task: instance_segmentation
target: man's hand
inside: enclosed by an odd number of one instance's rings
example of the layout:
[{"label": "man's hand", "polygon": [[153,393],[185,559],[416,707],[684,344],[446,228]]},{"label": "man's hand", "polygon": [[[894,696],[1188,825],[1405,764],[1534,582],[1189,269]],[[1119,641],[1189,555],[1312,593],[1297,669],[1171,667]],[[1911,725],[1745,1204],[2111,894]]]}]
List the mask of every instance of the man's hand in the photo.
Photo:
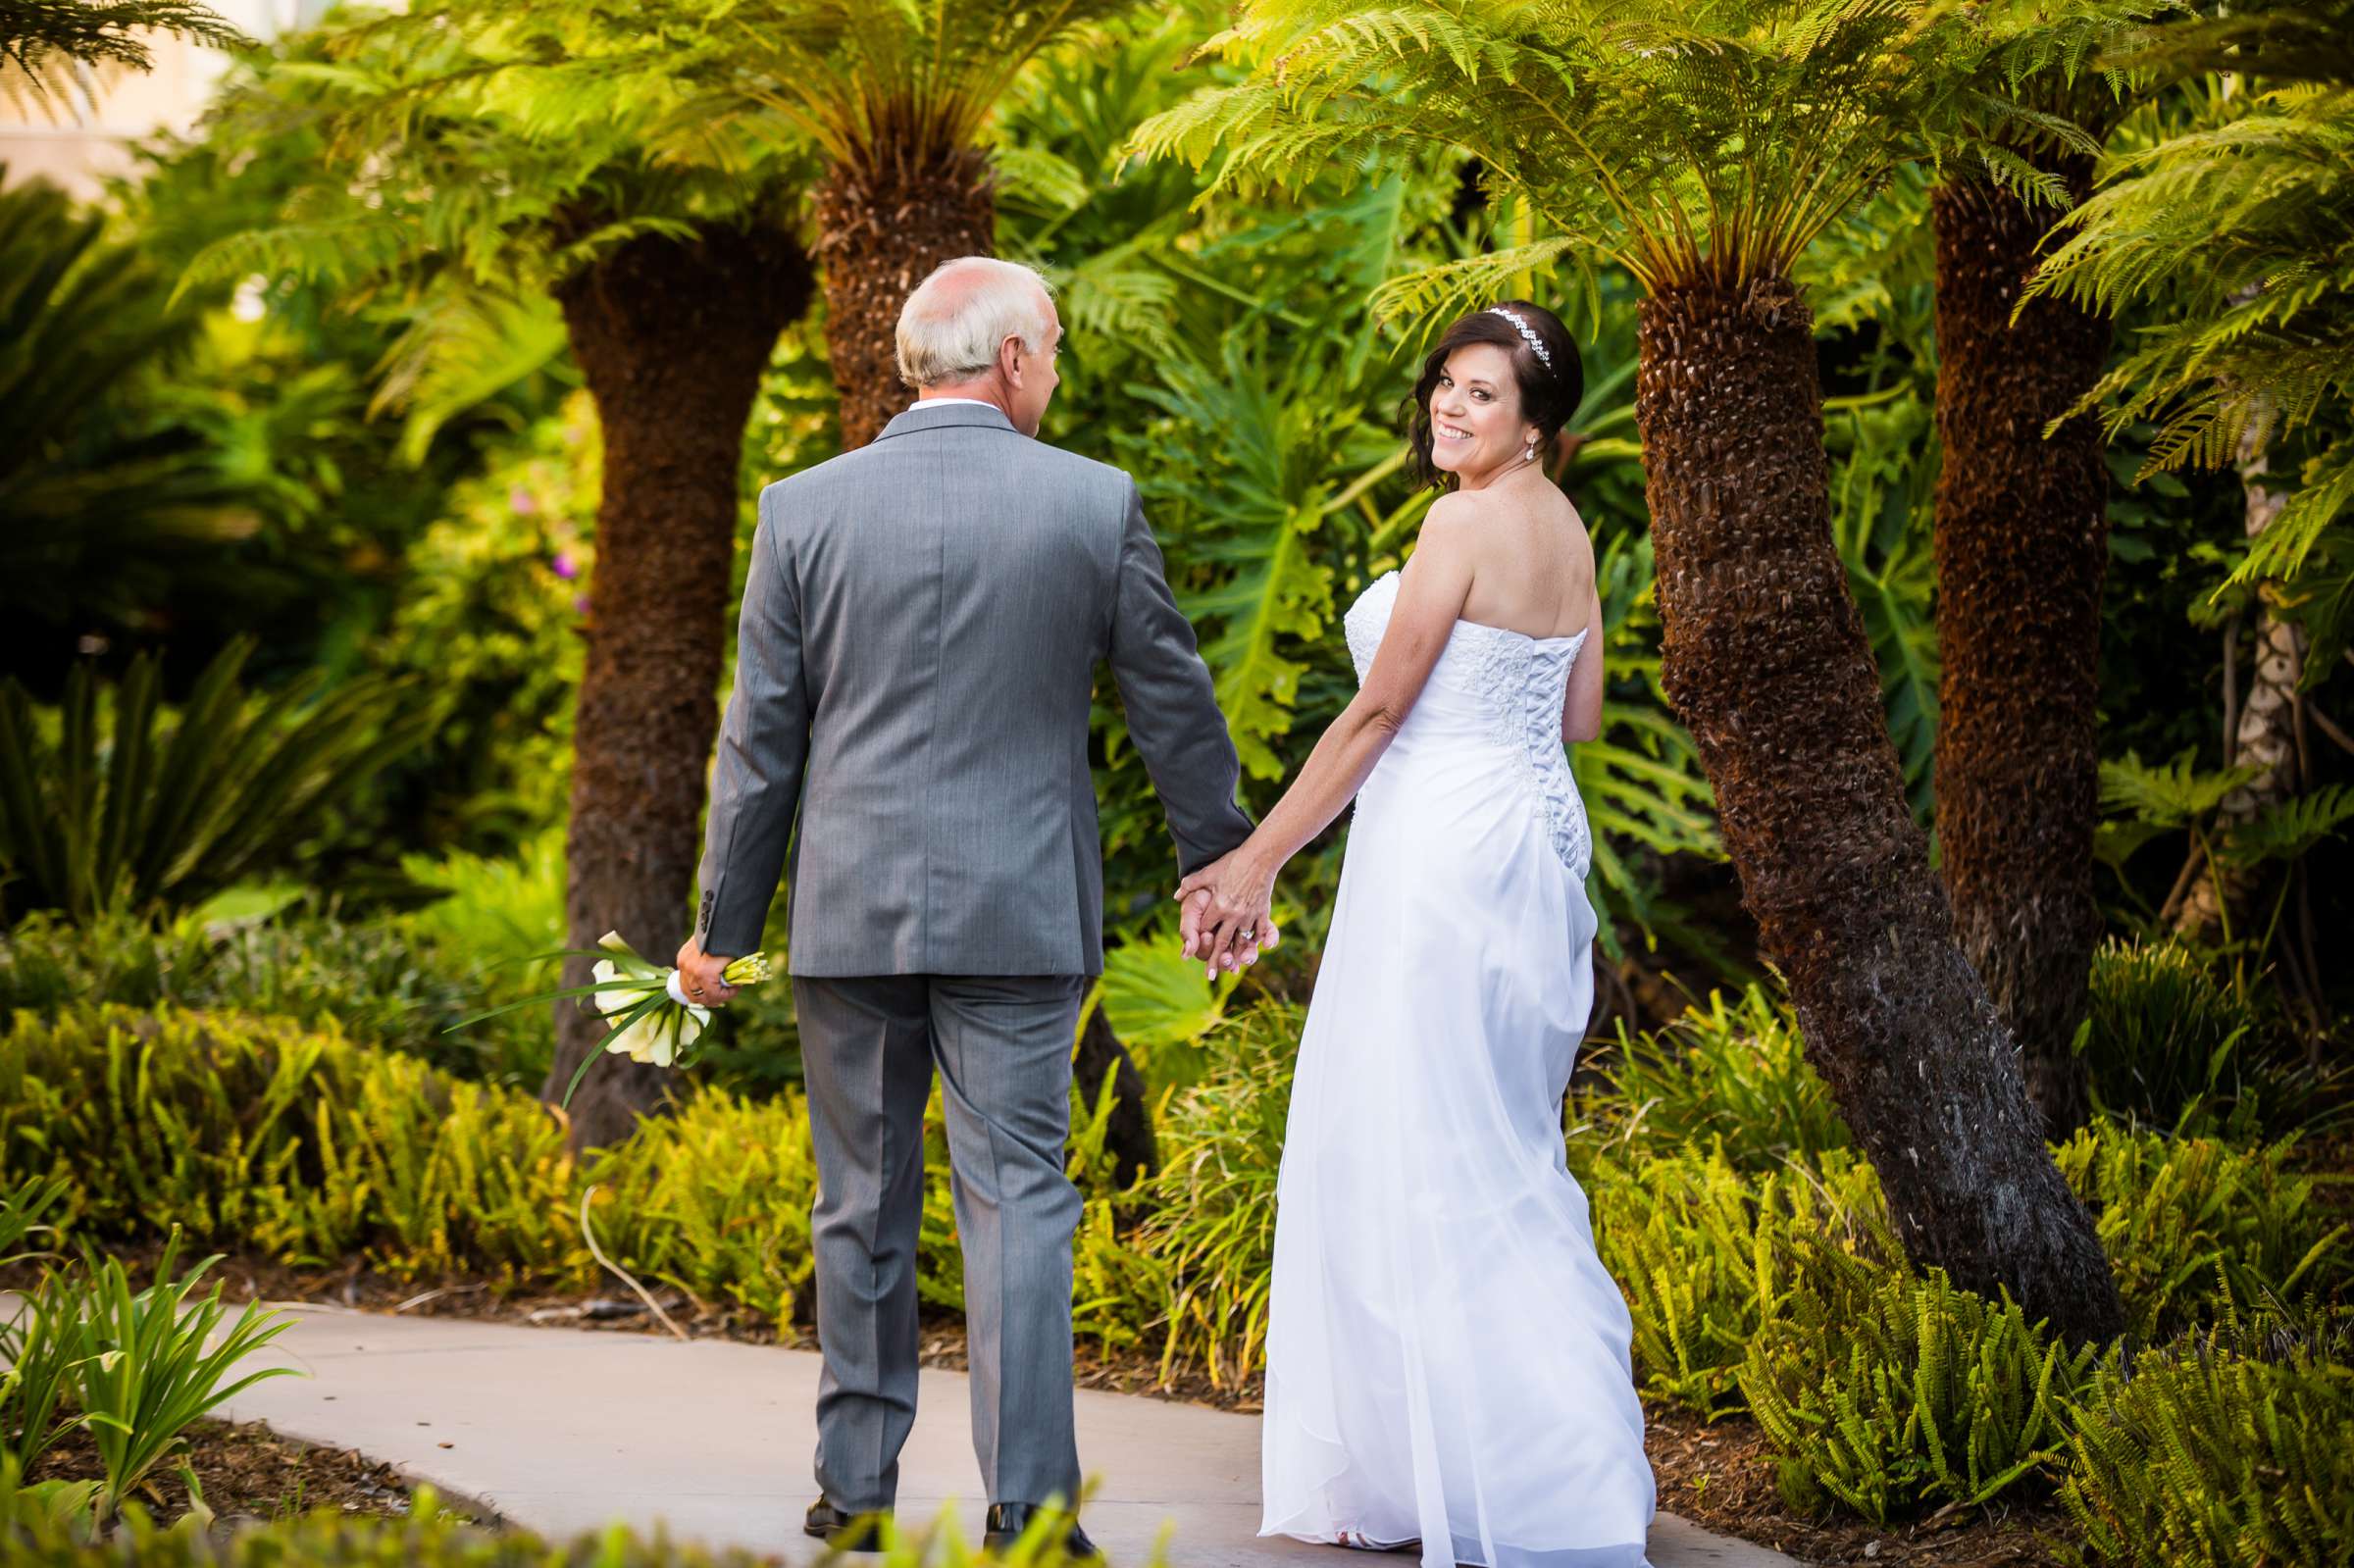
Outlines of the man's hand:
[{"label": "man's hand", "polygon": [[1272,949],[1280,939],[1270,914],[1274,872],[1260,869],[1247,854],[1248,844],[1186,878],[1175,894],[1181,902],[1180,929],[1185,956],[1203,959],[1207,976],[1213,978],[1221,966],[1231,973],[1254,963],[1262,948]]},{"label": "man's hand", "polygon": [[737,988],[726,984],[722,977],[725,969],[733,960],[732,955],[707,955],[700,949],[698,939],[691,935],[677,953],[676,966],[680,972],[679,988],[697,1005],[714,1008],[723,1006],[736,995]]}]

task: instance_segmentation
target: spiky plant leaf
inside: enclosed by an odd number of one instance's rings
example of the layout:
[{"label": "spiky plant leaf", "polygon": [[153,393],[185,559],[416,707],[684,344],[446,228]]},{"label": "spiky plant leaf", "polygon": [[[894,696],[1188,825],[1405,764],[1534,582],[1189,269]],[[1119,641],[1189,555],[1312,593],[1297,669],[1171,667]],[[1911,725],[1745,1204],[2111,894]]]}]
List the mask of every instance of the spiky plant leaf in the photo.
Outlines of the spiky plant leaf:
[{"label": "spiky plant leaf", "polygon": [[176,719],[165,717],[157,700],[156,660],[142,653],[114,692],[104,724],[97,683],[85,666],[72,673],[55,741],[46,738],[28,696],[12,681],[0,686],[0,866],[12,910],[53,909],[84,922],[111,908],[197,903],[291,848],[315,826],[321,811],[341,801],[386,762],[420,741],[434,723],[431,710],[409,707],[385,682],[363,679],[321,697],[319,677],[297,682],[266,700],[250,700],[236,683],[252,642],[244,638],[226,647],[205,669]]}]

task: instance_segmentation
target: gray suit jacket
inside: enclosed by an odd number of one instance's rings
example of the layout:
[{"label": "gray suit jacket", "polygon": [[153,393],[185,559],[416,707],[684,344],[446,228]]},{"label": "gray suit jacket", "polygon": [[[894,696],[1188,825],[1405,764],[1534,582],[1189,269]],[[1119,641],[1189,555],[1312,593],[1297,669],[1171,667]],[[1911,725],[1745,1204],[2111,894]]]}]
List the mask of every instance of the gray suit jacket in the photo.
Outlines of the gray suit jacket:
[{"label": "gray suit jacket", "polygon": [[1087,749],[1094,667],[1108,659],[1135,742],[1163,805],[1185,872],[1236,847],[1253,826],[1234,801],[1240,767],[1191,627],[1177,609],[1134,481],[1122,472],[1022,436],[995,407],[953,404],[901,413],[873,443],[764,488],[740,624],[736,683],[725,712],[710,801],[696,927],[704,951],[735,956],[755,949],[791,844],[790,971],[801,976],[1094,974],[1101,970],[1102,856]]}]

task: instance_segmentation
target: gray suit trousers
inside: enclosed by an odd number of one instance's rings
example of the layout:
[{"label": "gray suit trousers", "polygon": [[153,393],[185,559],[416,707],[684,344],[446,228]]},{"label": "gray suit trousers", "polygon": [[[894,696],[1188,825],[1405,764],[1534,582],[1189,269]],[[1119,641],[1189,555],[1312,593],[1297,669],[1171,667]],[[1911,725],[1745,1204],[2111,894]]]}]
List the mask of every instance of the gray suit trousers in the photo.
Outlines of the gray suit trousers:
[{"label": "gray suit trousers", "polygon": [[899,976],[793,979],[821,1192],[814,1210],[818,1329],[823,1354],[815,1475],[827,1499],[849,1513],[890,1508],[895,1500],[899,1452],[913,1422],[918,1385],[917,1246],[924,1189],[922,1123],[935,1066],[941,1077],[965,1276],[973,1440],[990,1502],[1076,1503],[1080,1482],[1072,1410],[1071,1246],[1083,1202],[1063,1172],[1073,1047],[1084,984],[1079,976],[1007,977]]}]

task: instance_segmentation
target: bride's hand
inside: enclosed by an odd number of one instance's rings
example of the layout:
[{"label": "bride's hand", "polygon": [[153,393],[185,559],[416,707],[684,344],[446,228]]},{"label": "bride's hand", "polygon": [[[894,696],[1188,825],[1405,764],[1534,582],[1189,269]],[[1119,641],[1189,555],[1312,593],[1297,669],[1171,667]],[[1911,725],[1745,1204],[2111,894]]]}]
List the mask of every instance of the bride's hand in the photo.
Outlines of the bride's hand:
[{"label": "bride's hand", "polygon": [[1185,905],[1181,923],[1186,957],[1203,957],[1212,978],[1221,964],[1230,972],[1254,962],[1262,947],[1272,949],[1280,939],[1270,914],[1276,867],[1261,864],[1246,845],[1184,878],[1175,895]]}]

